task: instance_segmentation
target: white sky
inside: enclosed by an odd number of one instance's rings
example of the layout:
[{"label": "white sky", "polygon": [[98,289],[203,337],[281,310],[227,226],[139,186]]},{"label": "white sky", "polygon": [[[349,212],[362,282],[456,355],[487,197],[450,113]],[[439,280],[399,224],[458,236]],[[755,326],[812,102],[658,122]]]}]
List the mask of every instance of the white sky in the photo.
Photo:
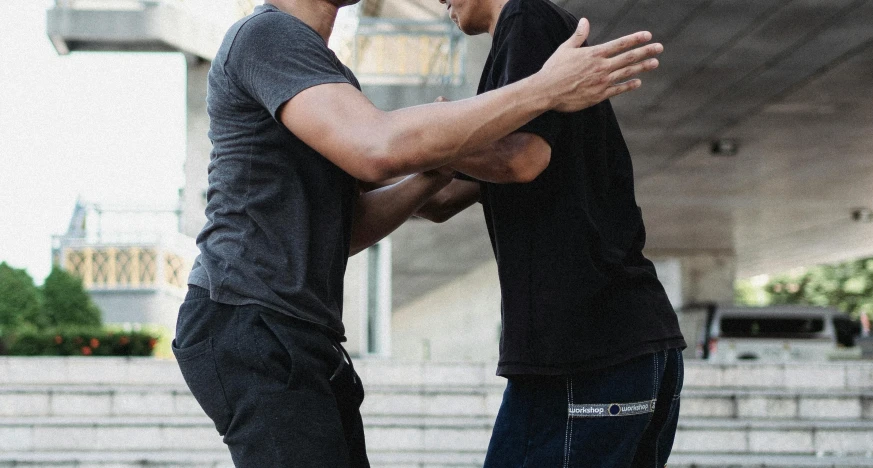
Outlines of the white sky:
[{"label": "white sky", "polygon": [[26,268],[40,285],[50,270],[51,235],[65,232],[77,197],[113,206],[142,205],[172,208],[176,206],[178,190],[182,185],[186,135],[185,112],[185,62],[180,54],[75,53],[62,57],[56,54],[45,34],[45,0],[0,0],[0,260],[18,268]]}]

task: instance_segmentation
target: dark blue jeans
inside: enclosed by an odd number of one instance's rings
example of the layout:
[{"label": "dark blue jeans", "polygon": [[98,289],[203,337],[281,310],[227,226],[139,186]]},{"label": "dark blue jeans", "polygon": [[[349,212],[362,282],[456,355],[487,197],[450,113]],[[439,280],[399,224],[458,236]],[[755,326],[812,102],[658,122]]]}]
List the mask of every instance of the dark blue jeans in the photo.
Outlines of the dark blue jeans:
[{"label": "dark blue jeans", "polygon": [[485,468],[638,468],[664,467],[670,454],[676,430],[684,371],[681,350],[675,349],[645,356],[605,369],[566,376],[522,376],[509,378],[503,401],[494,428],[485,463]]}]

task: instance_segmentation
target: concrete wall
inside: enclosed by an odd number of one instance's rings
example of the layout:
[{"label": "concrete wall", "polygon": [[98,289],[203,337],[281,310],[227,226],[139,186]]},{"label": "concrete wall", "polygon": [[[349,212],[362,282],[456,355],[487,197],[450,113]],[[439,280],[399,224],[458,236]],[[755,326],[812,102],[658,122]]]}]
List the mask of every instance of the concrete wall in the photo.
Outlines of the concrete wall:
[{"label": "concrete wall", "polygon": [[[671,269],[658,268],[658,274],[665,286],[673,285],[678,281],[681,292],[681,299],[678,303],[674,301],[674,307],[680,308],[690,304],[712,302],[732,304],[734,295],[734,284],[736,273],[736,257],[733,252],[720,250],[706,251],[687,251],[647,250],[646,255],[655,262],[656,266],[669,264],[674,261],[679,264],[678,272]],[[679,273],[678,279],[674,276]]]},{"label": "concrete wall", "polygon": [[407,360],[497,362],[500,325],[500,290],[495,261],[489,261],[453,282],[432,291],[396,310],[393,315],[392,328],[393,358]]},{"label": "concrete wall", "polygon": [[[734,284],[737,266],[736,257],[733,252],[720,250],[706,251],[666,251],[654,250],[647,253],[653,260],[658,268],[659,277],[670,295],[672,290],[671,301],[679,316],[680,327],[688,345],[685,354],[686,358],[697,357],[698,346],[703,340],[703,332],[707,317],[707,304],[734,304]],[[678,300],[674,300],[675,291],[681,291]]]},{"label": "concrete wall", "polygon": [[89,294],[95,303],[103,312],[103,322],[109,324],[119,324],[134,323],[155,324],[164,327],[174,336],[176,320],[179,308],[184,298],[185,290],[166,289],[162,290],[136,290],[124,291],[114,290],[110,291],[90,290]]},{"label": "concrete wall", "polygon": [[[500,290],[495,262],[489,261],[469,273],[446,285],[432,291],[394,311],[392,326],[393,358],[400,359],[450,361],[497,362],[500,320]],[[699,303],[713,302],[732,304],[734,274],[736,266],[735,257],[729,252],[664,253],[656,252],[651,254],[661,280],[679,316],[680,326],[689,344],[687,356],[693,357],[704,317],[703,310],[692,306]]]},{"label": "concrete wall", "polygon": [[489,35],[481,35],[466,38],[466,66],[464,72],[464,82],[461,86],[432,84],[426,85],[362,85],[362,91],[378,108],[385,110],[393,110],[433,102],[437,97],[442,96],[451,100],[458,100],[475,96],[482,70],[490,49],[491,41]]}]

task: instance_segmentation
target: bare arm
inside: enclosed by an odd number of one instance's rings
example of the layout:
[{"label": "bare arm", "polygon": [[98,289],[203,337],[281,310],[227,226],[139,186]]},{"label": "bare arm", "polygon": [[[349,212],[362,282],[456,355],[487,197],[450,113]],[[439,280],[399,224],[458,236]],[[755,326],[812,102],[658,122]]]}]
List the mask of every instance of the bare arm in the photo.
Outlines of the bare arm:
[{"label": "bare arm", "polygon": [[560,46],[539,72],[515,83],[470,99],[445,103],[436,103],[388,112],[380,111],[362,94],[349,84],[323,84],[303,91],[286,103],[278,113],[286,127],[304,142],[351,175],[363,181],[375,181],[436,168],[493,143],[549,109],[567,112],[588,107],[610,97],[639,87],[640,80],[625,80],[657,66],[657,60],[652,58],[664,49],[659,43],[622,52],[650,40],[650,33],[639,33],[594,47],[580,47],[588,35],[588,22],[583,20],[575,34]]},{"label": "bare arm", "polygon": [[452,168],[462,173],[483,181],[495,183],[525,183],[533,180],[550,164],[551,154],[551,146],[541,137],[532,133],[518,132],[509,135],[490,145],[461,158],[451,163]]},{"label": "bare arm", "polygon": [[442,223],[454,216],[475,203],[480,200],[480,190],[479,183],[462,180],[453,180],[451,183],[430,198],[415,214],[418,217],[424,218],[436,223]]},{"label": "bare arm", "polygon": [[392,185],[361,193],[355,207],[352,229],[350,256],[355,254],[374,244],[392,232],[410,217],[432,197],[452,181],[451,175],[435,171],[430,171],[410,176]]}]

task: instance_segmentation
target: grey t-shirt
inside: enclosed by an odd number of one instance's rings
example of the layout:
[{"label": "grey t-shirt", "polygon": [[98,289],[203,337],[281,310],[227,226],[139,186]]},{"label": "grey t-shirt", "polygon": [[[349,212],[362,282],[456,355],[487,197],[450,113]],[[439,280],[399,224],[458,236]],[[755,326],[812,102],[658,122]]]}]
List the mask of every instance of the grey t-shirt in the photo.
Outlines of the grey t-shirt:
[{"label": "grey t-shirt", "polygon": [[357,193],[356,180],[296,137],[279,120],[277,113],[282,105],[303,90],[323,83],[348,83],[360,88],[352,72],[338,60],[317,32],[298,19],[270,5],[263,5],[229,29],[208,73],[207,109],[210,120],[209,136],[213,144],[210,163],[206,213],[208,221],[196,240],[200,252],[189,278],[189,283],[209,290],[212,301],[236,305],[257,304],[317,324],[341,338],[345,334],[342,320],[343,278],[349,252],[353,209]]}]

